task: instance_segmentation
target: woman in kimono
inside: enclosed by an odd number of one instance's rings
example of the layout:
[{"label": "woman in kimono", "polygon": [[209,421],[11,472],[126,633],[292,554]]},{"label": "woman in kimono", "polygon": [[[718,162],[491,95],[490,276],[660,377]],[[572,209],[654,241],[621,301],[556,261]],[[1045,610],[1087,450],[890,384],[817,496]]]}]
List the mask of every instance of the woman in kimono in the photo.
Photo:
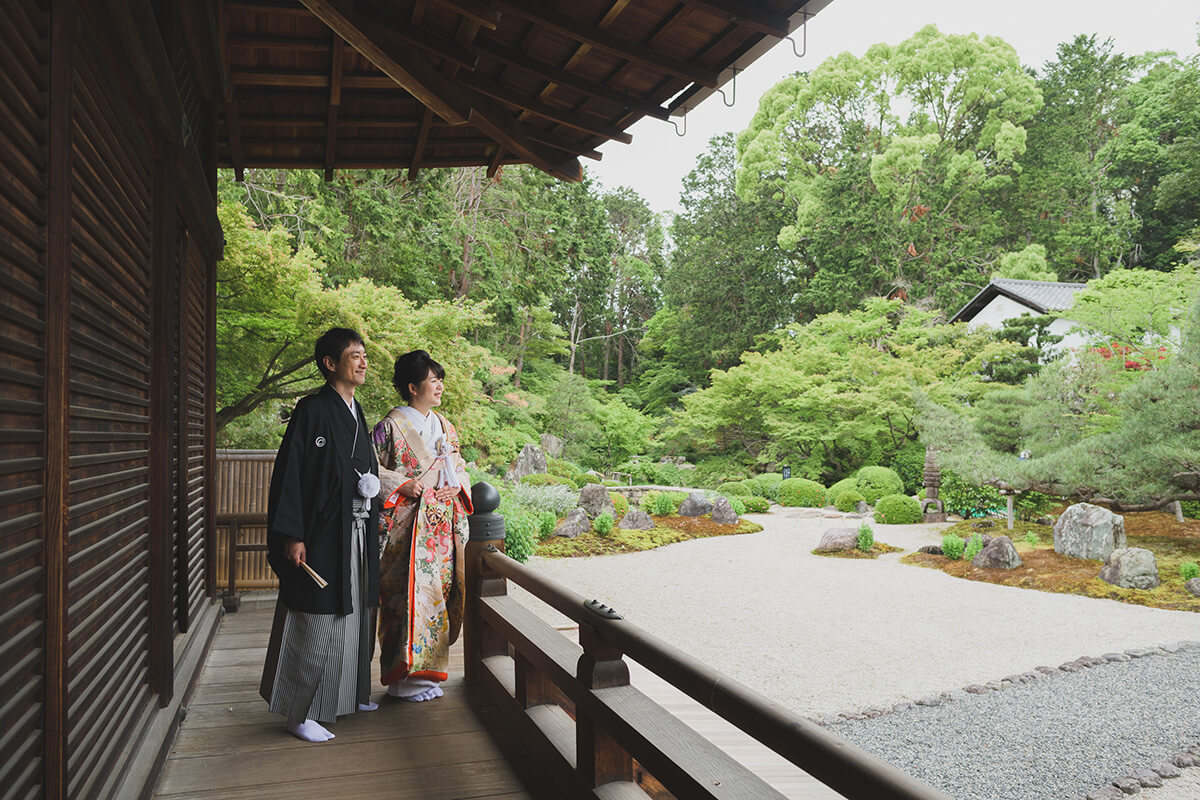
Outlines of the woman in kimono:
[{"label": "woman in kimono", "polygon": [[417,702],[442,696],[440,683],[448,678],[449,649],[461,630],[465,596],[463,555],[467,538],[467,517],[472,511],[468,476],[460,453],[456,428],[432,409],[441,404],[445,370],[422,349],[400,355],[395,364],[393,383],[406,405],[396,406],[374,429],[372,438],[379,458],[384,509],[380,517],[380,529],[385,540],[381,562],[379,629],[381,678],[391,696]]}]

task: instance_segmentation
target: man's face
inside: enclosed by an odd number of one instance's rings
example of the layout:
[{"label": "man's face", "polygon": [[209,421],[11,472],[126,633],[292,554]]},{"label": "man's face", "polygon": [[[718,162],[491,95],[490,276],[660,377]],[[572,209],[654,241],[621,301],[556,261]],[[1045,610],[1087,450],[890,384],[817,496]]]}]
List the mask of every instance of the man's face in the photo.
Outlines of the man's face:
[{"label": "man's face", "polygon": [[360,386],[365,382],[368,363],[364,345],[353,341],[342,353],[340,358],[336,365],[332,363],[332,358],[326,357],[326,367],[332,371],[330,382],[343,385]]}]

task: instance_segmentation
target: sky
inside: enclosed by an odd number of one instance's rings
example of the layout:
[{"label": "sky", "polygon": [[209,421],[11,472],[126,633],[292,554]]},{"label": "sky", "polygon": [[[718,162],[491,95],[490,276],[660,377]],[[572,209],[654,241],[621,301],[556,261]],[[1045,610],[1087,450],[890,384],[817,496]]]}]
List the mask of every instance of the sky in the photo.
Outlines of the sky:
[{"label": "sky", "polygon": [[1024,65],[1039,68],[1054,57],[1057,46],[1081,33],[1113,39],[1116,52],[1132,54],[1155,50],[1173,50],[1184,56],[1196,51],[1200,4],[1193,0],[1143,0],[1133,3],[1110,0],[1045,0],[1035,3],[998,3],[975,0],[909,0],[903,3],[881,0],[834,0],[808,23],[806,56],[797,58],[788,42],[781,42],[737,77],[735,107],[727,108],[716,94],[688,114],[686,135],[680,138],[671,123],[647,117],[631,127],[632,145],[610,141],[599,148],[604,158],[599,162],[584,160],[589,173],[607,189],[630,186],[646,199],[655,212],[677,212],[682,182],[711,137],[727,131],[738,132],[748,126],[762,94],[787,75],[798,70],[811,70],[827,58],[845,51],[861,56],[875,42],[899,43],[930,22],[944,32],[1000,36],[1014,46]]}]

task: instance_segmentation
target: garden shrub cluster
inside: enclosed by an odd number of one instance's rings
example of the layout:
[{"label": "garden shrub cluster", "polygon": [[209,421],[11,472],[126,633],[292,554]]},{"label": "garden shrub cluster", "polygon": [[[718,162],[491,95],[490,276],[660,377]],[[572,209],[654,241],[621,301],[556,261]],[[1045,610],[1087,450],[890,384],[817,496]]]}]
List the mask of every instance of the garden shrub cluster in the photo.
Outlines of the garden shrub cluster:
[{"label": "garden shrub cluster", "polygon": [[954,534],[946,534],[943,538],[941,544],[943,555],[952,560],[958,560],[962,558],[965,548],[966,543],[962,538]]},{"label": "garden shrub cluster", "polygon": [[561,485],[567,486],[575,488],[574,482],[569,479],[548,473],[535,473],[520,477],[520,483],[529,486],[538,486]]},{"label": "garden shrub cluster", "polygon": [[856,490],[863,495],[866,502],[872,505],[876,505],[878,500],[885,496],[904,493],[904,485],[898,474],[893,470],[886,467],[876,466],[866,466],[859,470],[856,477]]},{"label": "garden shrub cluster", "polygon": [[883,496],[876,502],[874,518],[877,523],[886,524],[911,524],[921,521],[922,517],[918,501],[907,495],[897,493]]},{"label": "garden shrub cluster", "polygon": [[825,487],[815,481],[803,478],[790,478],[779,482],[779,501],[782,505],[792,507],[821,507],[825,505],[827,500]]},{"label": "garden shrub cluster", "polygon": [[535,539],[540,531],[541,525],[540,512],[531,507],[522,505],[515,501],[512,494],[502,495],[499,511],[504,516],[505,530],[505,554],[523,564],[534,551]]},{"label": "garden shrub cluster", "polygon": [[616,492],[609,492],[609,495],[614,505],[617,520],[623,519],[629,509],[629,500],[623,494]]},{"label": "garden shrub cluster", "polygon": [[753,476],[745,481],[752,495],[772,501],[779,502],[779,486],[783,479],[782,473],[763,473]]},{"label": "garden shrub cluster", "polygon": [[723,494],[734,496],[746,496],[752,494],[750,487],[747,482],[741,481],[721,483],[717,488],[717,491]]},{"label": "garden shrub cluster", "polygon": [[539,511],[549,511],[559,518],[563,517],[571,510],[578,506],[579,492],[573,488],[561,485],[539,486],[532,486],[525,484],[517,484],[510,489],[502,492],[502,498],[518,506]]},{"label": "garden shrub cluster", "polygon": [[544,540],[552,536],[557,525],[558,519],[554,513],[550,511],[540,511],[538,519],[538,539]]},{"label": "garden shrub cluster", "polygon": [[994,487],[974,485],[964,480],[956,473],[950,470],[941,472],[941,485],[938,497],[943,501],[946,512],[969,518],[984,516],[989,513],[1002,509],[1006,506],[1004,499]]},{"label": "garden shrub cluster", "polygon": [[1195,578],[1200,577],[1200,565],[1194,562],[1183,562],[1180,566],[1181,577],[1186,581]]},{"label": "garden shrub cluster", "polygon": [[588,482],[589,478],[581,467],[569,461],[547,457],[547,470],[549,474],[554,475],[567,481],[579,489]]},{"label": "garden shrub cluster", "polygon": [[744,498],[736,496],[728,497],[732,509],[736,515],[741,516],[746,513],[746,507],[744,502]]},{"label": "garden shrub cluster", "polygon": [[1032,531],[1028,531],[1024,538],[1025,542],[1031,546],[1035,546],[1040,543],[1040,538],[1036,532]]},{"label": "garden shrub cluster", "polygon": [[902,481],[904,493],[915,494],[923,483],[925,457],[926,447],[918,441],[908,441],[896,452],[891,461],[892,467]]},{"label": "garden shrub cluster", "polygon": [[863,502],[865,499],[862,494],[853,489],[847,489],[837,495],[834,503],[837,509],[844,513],[849,513],[855,511],[859,502]]},{"label": "garden shrub cluster", "polygon": [[841,494],[846,491],[851,490],[857,491],[857,477],[851,476],[840,480],[831,485],[828,491],[829,497],[835,500]]},{"label": "garden shrub cluster", "polygon": [[863,552],[870,552],[874,545],[874,536],[872,528],[868,524],[863,523],[858,530],[857,539],[857,548]]},{"label": "garden shrub cluster", "polygon": [[655,462],[647,460],[621,462],[615,469],[616,472],[629,474],[634,485],[681,486],[685,484],[683,472],[676,464],[669,462]]},{"label": "garden shrub cluster", "polygon": [[963,555],[964,560],[971,561],[981,552],[984,546],[982,535],[977,534],[968,541],[965,547]]},{"label": "garden shrub cluster", "polygon": [[687,495],[681,492],[649,491],[641,498],[641,508],[648,514],[659,516],[666,516],[676,513]]},{"label": "garden shrub cluster", "polygon": [[606,511],[597,517],[592,523],[592,531],[600,536],[606,536],[613,530],[614,524],[613,516]]},{"label": "garden shrub cluster", "polygon": [[770,503],[768,499],[758,496],[750,496],[738,498],[745,511],[738,513],[765,513],[769,511]]}]

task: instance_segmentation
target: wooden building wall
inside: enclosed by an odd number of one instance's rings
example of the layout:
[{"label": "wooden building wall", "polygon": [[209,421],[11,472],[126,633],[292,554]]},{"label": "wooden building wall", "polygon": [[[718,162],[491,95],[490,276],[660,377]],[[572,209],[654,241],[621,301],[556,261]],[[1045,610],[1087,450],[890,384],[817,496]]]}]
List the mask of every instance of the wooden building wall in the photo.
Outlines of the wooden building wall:
[{"label": "wooden building wall", "polygon": [[[0,494],[0,798],[104,798],[145,795],[215,624],[211,477],[214,267],[220,246],[213,191],[214,149],[185,131],[214,130],[213,108],[193,74],[204,59],[180,43],[182,21],[173,3],[1,0],[0,5]],[[178,95],[165,105],[153,92]],[[170,70],[145,69],[165,60]]]}]

